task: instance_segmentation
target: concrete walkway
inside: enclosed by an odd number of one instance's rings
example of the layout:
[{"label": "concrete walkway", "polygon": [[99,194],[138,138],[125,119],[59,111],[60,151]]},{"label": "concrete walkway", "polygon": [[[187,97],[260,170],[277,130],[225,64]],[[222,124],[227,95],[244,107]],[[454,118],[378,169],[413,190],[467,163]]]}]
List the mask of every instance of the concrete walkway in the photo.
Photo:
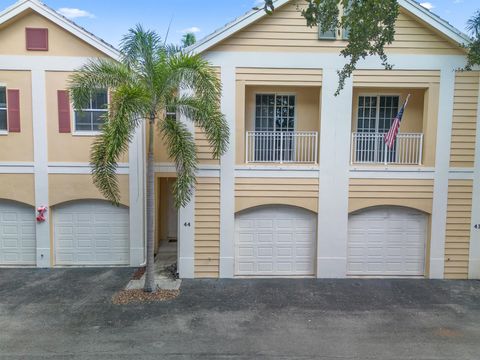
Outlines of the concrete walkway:
[{"label": "concrete walkway", "polygon": [[110,298],[114,292],[124,287],[132,273],[132,269],[86,269],[26,270],[0,269],[0,359],[180,359],[229,360],[246,359],[411,360],[479,360],[480,354],[480,281],[382,280],[273,280],[183,281],[180,296],[171,302],[122,306],[111,305]]},{"label": "concrete walkway", "polygon": [[[177,242],[171,242],[165,241],[160,244],[157,255],[155,258],[155,284],[158,289],[169,290],[178,290],[181,285],[181,279],[174,279],[171,274],[169,268],[175,265],[177,260]],[[140,280],[130,280],[124,289],[143,289],[145,282],[145,273]]]}]

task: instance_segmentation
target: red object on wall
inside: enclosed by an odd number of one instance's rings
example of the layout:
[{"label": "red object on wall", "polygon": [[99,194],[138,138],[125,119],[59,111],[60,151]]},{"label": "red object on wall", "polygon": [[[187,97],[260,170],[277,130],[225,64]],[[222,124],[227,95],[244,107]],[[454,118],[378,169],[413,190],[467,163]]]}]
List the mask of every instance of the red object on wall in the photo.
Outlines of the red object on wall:
[{"label": "red object on wall", "polygon": [[48,28],[26,28],[26,49],[32,51],[48,51]]},{"label": "red object on wall", "polygon": [[8,132],[20,132],[21,127],[20,126],[20,101],[19,90],[13,89],[7,89],[7,102],[8,116],[7,114],[8,120]]},{"label": "red object on wall", "polygon": [[70,106],[69,95],[68,91],[64,90],[57,90],[58,108],[59,133],[71,133],[70,110]]},{"label": "red object on wall", "polygon": [[41,206],[37,208],[37,211],[38,215],[36,217],[37,222],[44,222],[46,221],[46,217],[47,207],[45,206]]}]

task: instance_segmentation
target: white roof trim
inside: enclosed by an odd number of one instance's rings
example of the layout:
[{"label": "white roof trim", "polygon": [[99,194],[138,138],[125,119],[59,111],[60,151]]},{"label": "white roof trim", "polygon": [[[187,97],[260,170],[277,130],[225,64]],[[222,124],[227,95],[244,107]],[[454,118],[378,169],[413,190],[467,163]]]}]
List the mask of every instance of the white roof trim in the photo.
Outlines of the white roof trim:
[{"label": "white roof trim", "polygon": [[[196,53],[201,53],[207,50],[233,34],[243,29],[264,16],[268,16],[263,9],[255,10],[255,9],[248,12],[244,15],[238,18],[187,48],[186,50]],[[445,36],[459,44],[467,44],[471,41],[469,37],[438,16],[423,7],[418,3],[412,0],[398,0],[399,6],[416,16],[435,29],[445,35]],[[291,0],[276,0],[274,3],[276,8],[283,6]]]},{"label": "white roof trim", "polygon": [[38,0],[19,0],[14,4],[0,12],[0,24],[3,24],[16,16],[29,9],[33,10],[51,21],[74,35],[110,57],[114,59],[119,59],[119,52],[111,45],[84,29],[47,6]]}]

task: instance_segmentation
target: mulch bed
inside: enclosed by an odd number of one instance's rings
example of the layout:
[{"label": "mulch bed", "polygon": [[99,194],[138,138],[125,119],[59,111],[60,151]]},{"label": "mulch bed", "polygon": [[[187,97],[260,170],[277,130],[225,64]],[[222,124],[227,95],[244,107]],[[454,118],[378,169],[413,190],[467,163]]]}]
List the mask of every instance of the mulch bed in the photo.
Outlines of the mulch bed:
[{"label": "mulch bed", "polygon": [[180,290],[162,290],[160,289],[154,292],[150,293],[144,292],[143,289],[134,289],[130,290],[124,290],[120,291],[113,295],[112,299],[112,303],[116,305],[124,305],[134,303],[146,303],[166,301],[173,300],[180,294]]}]

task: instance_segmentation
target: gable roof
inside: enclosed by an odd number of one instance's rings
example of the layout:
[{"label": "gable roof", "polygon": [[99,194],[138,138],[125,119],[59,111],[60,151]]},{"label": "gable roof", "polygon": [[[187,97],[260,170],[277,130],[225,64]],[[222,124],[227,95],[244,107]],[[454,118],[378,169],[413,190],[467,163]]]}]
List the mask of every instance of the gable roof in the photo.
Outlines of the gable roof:
[{"label": "gable roof", "polygon": [[[242,16],[229,23],[187,48],[186,50],[196,53],[201,53],[211,48],[230,36],[240,31],[256,21],[267,15],[263,9],[253,9]],[[468,36],[457,29],[443,19],[428,10],[413,0],[397,0],[400,7],[417,17],[441,33],[449,39],[460,45],[464,44],[468,44],[471,40]],[[278,8],[293,0],[274,0],[275,7]]]},{"label": "gable roof", "polygon": [[119,59],[119,53],[117,49],[100,38],[91,33],[38,0],[20,0],[15,3],[1,12],[0,13],[0,25],[8,21],[27,10],[32,10],[41,15],[72,34],[113,59]]}]

